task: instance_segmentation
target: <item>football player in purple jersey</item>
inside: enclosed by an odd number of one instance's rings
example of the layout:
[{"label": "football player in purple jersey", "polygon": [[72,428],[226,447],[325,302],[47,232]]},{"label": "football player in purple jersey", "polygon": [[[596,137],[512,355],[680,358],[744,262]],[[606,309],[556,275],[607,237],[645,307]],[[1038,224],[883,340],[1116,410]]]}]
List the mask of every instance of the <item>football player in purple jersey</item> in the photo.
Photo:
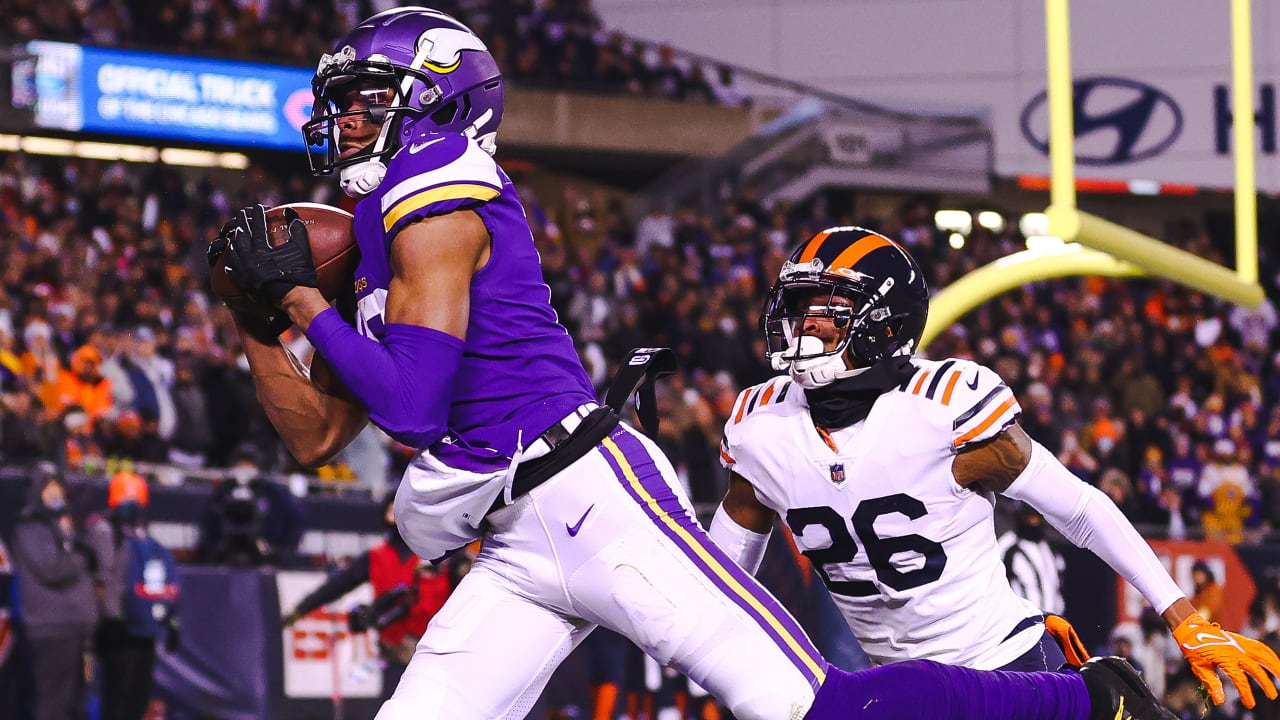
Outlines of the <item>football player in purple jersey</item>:
[{"label": "football player in purple jersey", "polygon": [[[429,626],[393,697],[380,709],[379,720],[523,718],[559,662],[598,624],[630,638],[659,662],[680,669],[742,719],[859,718],[870,720],[1079,720],[1165,717],[1127,665],[1112,660],[1095,663],[1080,673],[985,673],[926,662],[909,662],[852,674],[828,665],[785,609],[708,538],[696,521],[670,463],[649,439],[600,406],[573,344],[551,307],[529,227],[513,184],[491,157],[503,110],[501,74],[481,39],[448,15],[420,7],[382,12],[360,24],[321,59],[315,75],[313,120],[303,128],[315,172],[338,173],[343,190],[356,198],[355,232],[361,254],[351,323],[318,293],[301,221],[290,223],[290,241],[270,248],[262,206],[242,210],[210,246],[211,258],[227,252],[227,273],[242,289],[282,310],[271,324],[237,318],[258,393],[271,420],[298,461],[318,465],[340,450],[371,420],[399,442],[420,450],[401,480],[395,504],[396,520],[408,545],[422,558],[438,558],[479,537],[485,540],[471,571]],[[309,376],[275,339],[281,325],[298,324],[318,351]]]}]

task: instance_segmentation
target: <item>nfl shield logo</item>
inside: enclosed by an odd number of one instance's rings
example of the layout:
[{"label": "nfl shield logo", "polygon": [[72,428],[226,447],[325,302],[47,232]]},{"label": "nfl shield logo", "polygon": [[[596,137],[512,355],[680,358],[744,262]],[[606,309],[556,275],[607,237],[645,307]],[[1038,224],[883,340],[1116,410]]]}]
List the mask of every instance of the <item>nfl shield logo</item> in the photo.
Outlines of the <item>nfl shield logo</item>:
[{"label": "nfl shield logo", "polygon": [[830,472],[830,478],[833,483],[839,485],[843,483],[846,479],[844,467],[842,463],[832,464],[829,466]]}]

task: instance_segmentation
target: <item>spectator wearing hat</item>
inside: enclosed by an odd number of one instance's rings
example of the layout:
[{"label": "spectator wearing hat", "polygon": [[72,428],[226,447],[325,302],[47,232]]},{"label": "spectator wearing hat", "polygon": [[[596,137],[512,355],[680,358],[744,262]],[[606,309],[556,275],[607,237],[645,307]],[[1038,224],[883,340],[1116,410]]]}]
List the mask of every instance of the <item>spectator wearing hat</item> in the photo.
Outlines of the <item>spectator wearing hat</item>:
[{"label": "spectator wearing hat", "polygon": [[65,409],[51,428],[54,449],[61,464],[67,467],[87,467],[105,457],[103,446],[89,416],[81,407],[72,405]]},{"label": "spectator wearing hat", "polygon": [[172,361],[158,353],[156,333],[149,327],[144,325],[136,328],[133,332],[125,366],[132,382],[135,399],[134,406],[144,420],[154,418],[157,424],[157,435],[166,442],[173,434],[176,423],[176,413],[172,393],[175,381],[175,367]]},{"label": "spectator wearing hat", "polygon": [[88,413],[92,420],[97,421],[112,410],[111,381],[103,376],[99,370],[103,359],[97,349],[90,345],[83,345],[72,353],[68,368],[59,372],[54,395],[55,400],[54,411],[59,412],[70,406],[78,406]]},{"label": "spectator wearing hat", "polygon": [[57,381],[63,366],[52,344],[52,327],[41,319],[36,318],[27,323],[23,332],[23,341],[26,350],[21,357],[22,375],[45,407],[50,410],[52,416],[56,416],[58,411],[54,404]]},{"label": "spectator wearing hat", "polygon": [[[99,561],[93,576],[100,618],[97,629],[95,647],[101,670],[101,720],[142,720],[150,699],[156,653],[156,637],[139,634],[128,622],[124,599],[131,590],[128,586],[132,547],[131,540],[149,538],[143,514],[149,503],[149,488],[145,479],[133,472],[121,471],[112,476],[108,488],[108,511],[90,518],[87,538]],[[176,637],[176,622],[170,614],[163,624],[171,639]]]},{"label": "spectator wearing hat", "polygon": [[1138,657],[1138,650],[1141,645],[1141,631],[1137,623],[1130,621],[1120,623],[1114,627],[1109,635],[1109,649],[1107,654],[1124,658],[1146,679],[1148,670]]},{"label": "spectator wearing hat", "polygon": [[33,473],[27,505],[13,531],[13,554],[26,634],[29,639],[35,684],[36,720],[68,720],[77,717],[83,703],[86,660],[90,637],[98,617],[91,575],[96,567],[96,557],[91,548],[82,542],[67,505],[67,493],[59,471],[50,463],[39,463]]},{"label": "spectator wearing hat", "polygon": [[1252,514],[1252,506],[1258,495],[1257,485],[1240,459],[1236,443],[1229,438],[1219,438],[1213,445],[1214,458],[1204,468],[1199,482],[1198,493],[1204,509],[1201,518],[1207,540],[1232,543],[1240,543],[1243,539],[1244,520]]}]

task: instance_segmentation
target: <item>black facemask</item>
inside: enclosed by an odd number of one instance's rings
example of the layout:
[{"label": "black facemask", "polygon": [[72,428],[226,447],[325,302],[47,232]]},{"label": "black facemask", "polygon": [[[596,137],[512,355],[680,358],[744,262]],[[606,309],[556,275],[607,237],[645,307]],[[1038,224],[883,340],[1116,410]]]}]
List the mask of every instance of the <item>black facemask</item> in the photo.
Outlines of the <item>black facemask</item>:
[{"label": "black facemask", "polygon": [[840,379],[823,387],[804,390],[809,405],[810,413],[816,426],[829,430],[847,427],[866,419],[876,399],[885,392],[903,383],[914,374],[915,368],[908,357],[892,357],[881,361],[856,376]]}]

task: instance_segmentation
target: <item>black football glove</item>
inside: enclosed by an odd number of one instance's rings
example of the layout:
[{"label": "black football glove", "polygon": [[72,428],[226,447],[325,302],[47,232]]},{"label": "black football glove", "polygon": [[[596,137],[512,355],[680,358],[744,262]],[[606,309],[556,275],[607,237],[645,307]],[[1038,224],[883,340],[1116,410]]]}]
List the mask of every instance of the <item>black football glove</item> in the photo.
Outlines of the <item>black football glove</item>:
[{"label": "black football glove", "polygon": [[238,321],[242,330],[261,342],[270,343],[274,341],[293,325],[291,318],[284,311],[280,311],[275,315],[268,317],[252,314],[237,312]]},{"label": "black football glove", "polygon": [[227,252],[225,270],[232,281],[256,300],[279,306],[284,296],[296,286],[317,287],[317,274],[313,265],[305,225],[292,208],[285,208],[285,214],[289,240],[275,247],[269,246],[266,207],[260,204],[242,209],[222,230],[210,247],[209,254],[213,253],[217,244],[222,246],[218,253]]}]

